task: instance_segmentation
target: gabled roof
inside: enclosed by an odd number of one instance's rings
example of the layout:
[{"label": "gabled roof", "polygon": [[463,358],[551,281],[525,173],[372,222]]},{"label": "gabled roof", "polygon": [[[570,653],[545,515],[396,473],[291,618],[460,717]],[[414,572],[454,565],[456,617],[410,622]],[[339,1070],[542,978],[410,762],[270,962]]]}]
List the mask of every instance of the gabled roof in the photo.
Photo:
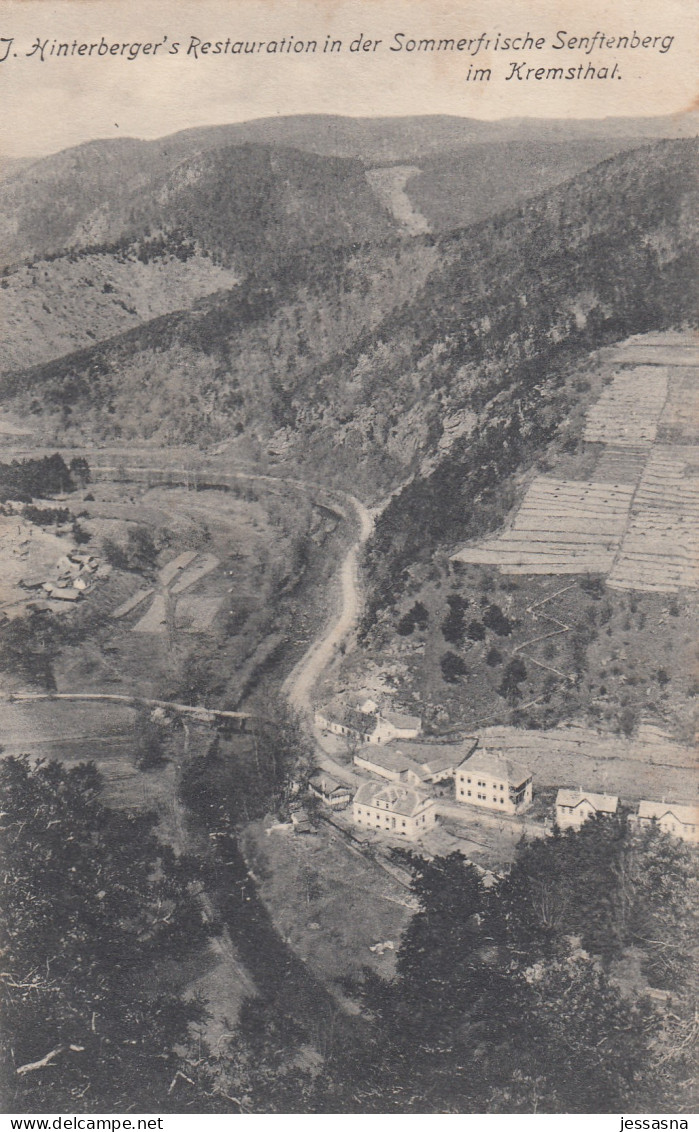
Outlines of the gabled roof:
[{"label": "gabled roof", "polygon": [[389,711],[380,711],[378,715],[398,729],[413,730],[421,730],[422,722],[420,717],[414,716],[399,712]]},{"label": "gabled roof", "polygon": [[562,788],[558,792],[556,800],[556,806],[563,806],[577,808],[582,802],[587,801],[597,813],[616,814],[620,800],[615,796]]},{"label": "gabled roof", "polygon": [[402,773],[412,770],[419,777],[424,778],[424,772],[419,764],[409,757],[399,751],[393,751],[385,747],[377,747],[373,746],[369,748],[363,747],[354,754],[354,762],[361,761],[369,765],[373,765],[391,771]]},{"label": "gabled roof", "polygon": [[454,749],[445,748],[443,751],[436,751],[422,759],[420,766],[429,774],[433,774],[453,769],[456,765],[458,760],[458,756]]},{"label": "gabled roof", "polygon": [[531,771],[504,757],[500,752],[490,751],[484,748],[478,748],[459,763],[459,768],[473,771],[486,773],[507,782],[510,786],[517,787],[523,784],[532,777]]},{"label": "gabled roof", "polygon": [[380,804],[383,809],[388,802],[387,811],[403,816],[412,816],[423,807],[428,800],[428,796],[415,789],[393,784],[384,786],[371,782],[366,782],[360,786],[354,798],[354,803],[374,806]]},{"label": "gabled roof", "polygon": [[310,777],[309,781],[311,785],[325,794],[330,794],[337,790],[348,793],[350,792],[350,788],[337,780],[330,775],[320,771],[315,773]]},{"label": "gabled roof", "polygon": [[692,806],[673,803],[669,803],[643,800],[639,803],[638,818],[655,819],[660,822],[665,816],[670,815],[682,825],[699,825],[699,809]]},{"label": "gabled roof", "polygon": [[401,740],[400,753],[410,758],[422,768],[428,774],[438,773],[445,770],[450,770],[461,764],[473,751],[477,745],[477,738],[467,737],[458,741],[447,742],[414,740]]},{"label": "gabled roof", "polygon": [[362,712],[357,708],[347,704],[340,700],[336,699],[325,705],[316,708],[316,712],[329,721],[338,725],[348,727],[362,734],[371,734],[376,729],[377,723],[376,717]]}]

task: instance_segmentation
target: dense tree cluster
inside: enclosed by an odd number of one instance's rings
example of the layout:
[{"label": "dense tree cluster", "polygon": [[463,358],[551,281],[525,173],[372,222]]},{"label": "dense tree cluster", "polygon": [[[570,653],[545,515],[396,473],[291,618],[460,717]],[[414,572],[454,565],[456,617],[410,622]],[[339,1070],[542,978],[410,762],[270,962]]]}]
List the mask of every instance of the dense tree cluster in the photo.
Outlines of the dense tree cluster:
[{"label": "dense tree cluster", "polygon": [[64,633],[56,617],[44,611],[32,610],[23,615],[4,621],[0,626],[0,670],[38,685],[49,691],[55,690],[53,665],[59,655]]},{"label": "dense tree cluster", "polygon": [[[194,806],[214,832],[215,856],[200,868],[174,855],[155,838],[154,818],[109,811],[99,801],[99,778],[89,764],[70,769],[9,757],[0,766],[3,803],[1,853],[6,885],[2,914],[5,1097],[11,1111],[133,1111],[362,1112],[391,1113],[691,1111],[696,978],[697,854],[652,826],[640,833],[623,819],[590,821],[581,830],[521,844],[510,872],[491,887],[459,853],[431,860],[397,849],[397,859],[410,870],[418,907],[403,936],[393,980],[369,973],[345,989],[361,1004],[360,1016],[345,1016],[278,935],[236,844],[235,823],[248,819],[218,771],[204,792],[200,774],[187,784]],[[163,988],[156,973],[165,958],[181,959],[210,933],[196,900],[196,888],[203,882],[262,994],[245,1003],[236,1033],[212,1052],[201,1041],[191,1049],[192,1025],[202,1021],[201,1009]],[[273,801],[283,805],[282,778]]]},{"label": "dense tree cluster", "polygon": [[48,457],[14,460],[7,464],[0,464],[0,502],[11,500],[30,502],[33,498],[42,497],[73,490],[75,486],[71,471],[59,453]]},{"label": "dense tree cluster", "polygon": [[407,636],[411,635],[415,628],[423,630],[427,628],[429,621],[429,612],[422,602],[416,601],[410,609],[399,620],[397,626],[397,633],[402,636]]},{"label": "dense tree cluster", "polygon": [[196,898],[198,871],[191,860],[176,856],[156,838],[154,815],[133,816],[104,807],[99,797],[100,781],[93,765],[83,764],[68,770],[53,762],[32,766],[27,758],[9,757],[0,764],[3,896],[1,917],[3,960],[0,988],[3,1016],[2,1055],[5,1103],[9,1111],[178,1111],[189,1104],[188,1091],[177,1088],[180,1070],[192,1076],[177,1049],[188,1045],[191,1024],[201,1019],[201,1009],[195,1001],[184,1001],[158,980],[158,968],[168,960],[182,958],[210,933]]},{"label": "dense tree cluster", "polygon": [[250,720],[250,731],[231,742],[218,738],[214,739],[205,757],[189,764],[184,773],[181,788],[183,800],[206,824],[208,829],[217,833],[230,832],[243,823],[259,818],[270,812],[287,812],[290,798],[299,792],[314,769],[313,750],[304,732],[299,717],[281,700],[270,696],[260,698],[264,705],[259,716]]},{"label": "dense tree cluster", "polygon": [[[413,890],[420,904],[400,944],[397,977],[390,982],[369,974],[358,989],[369,1031],[341,1038],[312,1089],[300,1078],[297,1102],[310,1111],[400,1113],[533,1112],[691,1111],[694,1044],[697,889],[699,885],[696,852],[652,828],[639,835],[622,820],[589,822],[582,830],[520,845],[511,873],[490,889],[459,853],[429,861],[405,851],[399,853],[413,873]],[[648,986],[670,990],[670,1001],[657,1004],[645,992]],[[629,985],[628,969],[635,965],[641,971],[636,989]]]},{"label": "dense tree cluster", "polygon": [[110,538],[105,538],[102,545],[102,550],[107,563],[119,569],[147,573],[155,568],[157,562],[158,548],[149,530],[143,526],[131,526],[128,531],[125,545]]}]

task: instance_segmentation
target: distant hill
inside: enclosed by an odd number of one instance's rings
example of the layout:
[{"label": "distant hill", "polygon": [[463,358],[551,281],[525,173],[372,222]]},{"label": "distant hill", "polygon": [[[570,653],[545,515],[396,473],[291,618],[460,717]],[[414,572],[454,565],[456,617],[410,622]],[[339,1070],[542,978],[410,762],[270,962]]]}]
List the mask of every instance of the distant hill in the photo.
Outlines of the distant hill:
[{"label": "distant hill", "polygon": [[492,122],[445,116],[358,119],[319,115],[302,115],[191,129],[152,141],[125,138],[93,141],[29,163],[11,163],[0,177],[0,245],[3,264],[41,257],[70,248],[140,237],[148,230],[168,230],[174,217],[191,225],[191,234],[222,239],[222,247],[242,257],[255,254],[269,242],[277,244],[277,253],[318,239],[338,244],[376,238],[402,227],[363,181],[364,168],[407,161],[422,170],[405,188],[409,198],[419,202],[432,227],[442,231],[501,210],[612,155],[658,137],[692,136],[696,131],[697,117],[584,120],[508,119]]},{"label": "distant hill", "polygon": [[490,121],[446,115],[433,115],[384,118],[350,118],[337,115],[302,115],[260,119],[227,125],[181,131],[167,140],[175,146],[186,142],[202,145],[237,144],[248,142],[284,145],[326,155],[356,157],[370,163],[413,161],[427,155],[475,144],[521,141],[552,143],[616,139],[624,143],[631,138],[641,140],[695,136],[699,129],[699,115],[693,113],[678,117],[581,119],[511,118]]}]

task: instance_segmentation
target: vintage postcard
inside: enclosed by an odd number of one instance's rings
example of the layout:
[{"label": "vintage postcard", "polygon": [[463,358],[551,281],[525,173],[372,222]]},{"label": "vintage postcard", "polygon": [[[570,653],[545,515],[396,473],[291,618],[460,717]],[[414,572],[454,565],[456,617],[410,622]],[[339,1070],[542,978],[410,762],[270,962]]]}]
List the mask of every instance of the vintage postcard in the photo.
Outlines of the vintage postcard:
[{"label": "vintage postcard", "polygon": [[699,824],[695,743],[699,664],[699,360],[697,352],[697,14],[685,0],[492,0],[115,0],[4,0],[0,8],[0,730],[3,1112],[53,1115],[55,1128],[138,1128],[179,1128],[220,1115],[515,1115],[533,1125],[547,1114],[600,1114],[614,1127],[687,1128],[695,1099]]}]

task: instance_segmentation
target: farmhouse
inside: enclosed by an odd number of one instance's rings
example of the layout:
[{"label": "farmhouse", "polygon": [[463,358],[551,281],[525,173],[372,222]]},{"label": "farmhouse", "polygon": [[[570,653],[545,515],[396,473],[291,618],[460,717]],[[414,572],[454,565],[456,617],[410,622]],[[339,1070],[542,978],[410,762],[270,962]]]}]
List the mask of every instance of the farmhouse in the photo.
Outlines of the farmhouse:
[{"label": "farmhouse", "polygon": [[371,701],[366,702],[359,708],[349,706],[337,700],[315,711],[315,723],[322,730],[338,735],[354,738],[359,742],[378,745],[388,743],[395,739],[414,739],[419,735],[422,727],[420,718],[402,713],[390,711],[382,711]]},{"label": "farmhouse", "polygon": [[351,800],[351,791],[349,787],[341,783],[330,775],[323,772],[316,772],[309,780],[309,791],[320,799],[328,806],[333,809],[343,809],[349,805]]},{"label": "farmhouse", "polygon": [[609,817],[614,815],[618,812],[619,801],[618,797],[579,790],[559,789],[556,800],[556,822],[561,830],[572,829],[580,829],[584,822],[597,815]]},{"label": "farmhouse", "polygon": [[532,775],[530,771],[514,763],[497,752],[476,749],[474,753],[469,754],[457,767],[455,777],[455,797],[458,802],[481,807],[502,813],[515,814],[525,810],[532,804]]},{"label": "farmhouse", "polygon": [[353,821],[365,829],[393,833],[410,840],[415,840],[436,824],[436,810],[434,801],[418,790],[405,786],[392,784],[383,786],[373,782],[366,782],[360,786],[354,798],[353,809]]},{"label": "farmhouse", "polygon": [[639,803],[639,809],[635,820],[638,827],[642,828],[655,822],[661,830],[683,840],[695,843],[699,843],[699,811],[693,806],[644,800]]},{"label": "farmhouse", "polygon": [[80,591],[70,588],[62,588],[54,587],[51,591],[50,597],[53,599],[62,601],[75,602],[80,599],[81,595]]}]

